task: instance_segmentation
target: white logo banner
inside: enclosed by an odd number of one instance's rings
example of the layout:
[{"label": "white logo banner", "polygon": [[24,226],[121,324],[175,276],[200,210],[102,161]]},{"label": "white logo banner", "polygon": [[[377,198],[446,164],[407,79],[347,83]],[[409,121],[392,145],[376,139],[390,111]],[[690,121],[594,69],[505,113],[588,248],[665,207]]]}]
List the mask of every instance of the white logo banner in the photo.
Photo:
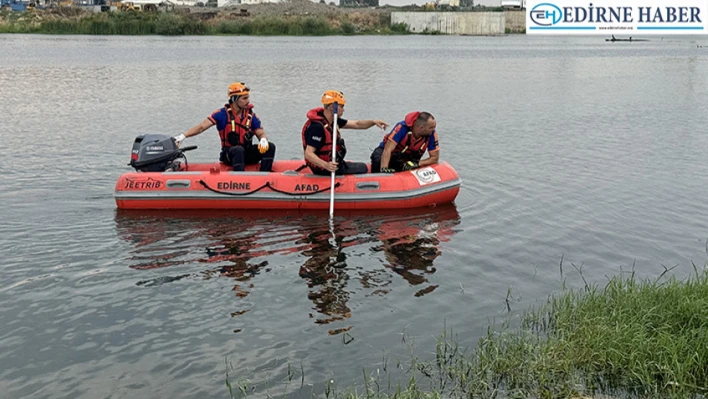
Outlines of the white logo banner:
[{"label": "white logo banner", "polygon": [[695,35],[708,33],[708,0],[606,0],[590,1],[566,0],[548,1],[539,0],[527,2],[526,15],[526,33],[538,35],[611,35],[618,34],[625,35],[667,35],[672,34]]}]

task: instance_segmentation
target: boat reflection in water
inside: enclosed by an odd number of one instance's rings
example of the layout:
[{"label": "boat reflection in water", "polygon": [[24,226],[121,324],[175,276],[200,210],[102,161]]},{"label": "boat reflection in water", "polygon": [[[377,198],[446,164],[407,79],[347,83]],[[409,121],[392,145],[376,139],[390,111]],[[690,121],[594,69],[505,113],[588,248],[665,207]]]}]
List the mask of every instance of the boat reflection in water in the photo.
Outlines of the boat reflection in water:
[{"label": "boat reflection in water", "polygon": [[[385,295],[393,289],[395,276],[400,275],[413,289],[412,295],[422,296],[433,292],[438,285],[428,283],[429,276],[436,271],[435,261],[441,254],[441,243],[451,240],[461,219],[455,206],[451,204],[433,208],[409,209],[394,211],[338,212],[331,224],[326,212],[216,211],[163,212],[159,211],[118,211],[115,218],[119,237],[131,245],[127,259],[130,268],[140,271],[159,268],[162,275],[167,270],[170,275],[142,279],[136,284],[147,287],[184,279],[198,280],[229,277],[235,281],[233,290],[236,297],[243,298],[273,269],[297,271],[308,287],[308,298],[314,305],[306,310],[317,324],[323,324],[350,317],[351,310],[348,304],[354,292],[363,292],[367,295]],[[279,273],[271,277],[282,279],[283,272]],[[283,286],[291,284],[291,279],[282,281]],[[247,311],[242,309],[233,314],[240,315]],[[206,268],[199,264],[215,265]]]}]

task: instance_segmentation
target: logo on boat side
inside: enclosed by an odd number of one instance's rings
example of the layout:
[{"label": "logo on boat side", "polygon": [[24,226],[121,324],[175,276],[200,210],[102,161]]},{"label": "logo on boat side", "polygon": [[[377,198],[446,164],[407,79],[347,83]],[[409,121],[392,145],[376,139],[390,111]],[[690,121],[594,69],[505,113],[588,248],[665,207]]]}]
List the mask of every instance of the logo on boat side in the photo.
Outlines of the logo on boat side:
[{"label": "logo on boat side", "polygon": [[311,192],[318,191],[319,189],[319,185],[315,184],[311,185],[312,184],[296,184],[294,191],[304,191]]},{"label": "logo on boat side", "polygon": [[439,175],[435,169],[428,167],[424,167],[418,169],[412,170],[411,173],[415,176],[418,181],[420,185],[424,185],[432,183],[442,181]]},{"label": "logo on boat side", "polygon": [[217,189],[220,190],[250,190],[250,182],[217,182]]},{"label": "logo on boat side", "polygon": [[124,189],[157,189],[162,188],[163,182],[149,177],[145,178],[133,179],[127,178],[125,184]]}]

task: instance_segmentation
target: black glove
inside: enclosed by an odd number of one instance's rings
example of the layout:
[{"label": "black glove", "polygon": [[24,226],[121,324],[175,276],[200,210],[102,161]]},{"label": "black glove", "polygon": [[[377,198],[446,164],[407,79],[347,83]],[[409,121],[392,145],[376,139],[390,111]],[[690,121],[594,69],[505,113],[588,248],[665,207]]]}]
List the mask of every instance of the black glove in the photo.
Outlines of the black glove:
[{"label": "black glove", "polygon": [[395,173],[396,171],[394,169],[390,168],[381,168],[380,171],[382,173]]},{"label": "black glove", "polygon": [[403,164],[402,168],[404,171],[408,171],[419,167],[418,163],[413,161],[408,161],[404,163]]}]

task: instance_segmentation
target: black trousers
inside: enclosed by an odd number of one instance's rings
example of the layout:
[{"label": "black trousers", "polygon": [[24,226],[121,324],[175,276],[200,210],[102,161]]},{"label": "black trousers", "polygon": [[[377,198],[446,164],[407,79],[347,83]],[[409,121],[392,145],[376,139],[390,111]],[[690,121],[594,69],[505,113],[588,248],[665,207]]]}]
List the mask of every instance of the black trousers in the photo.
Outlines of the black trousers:
[{"label": "black trousers", "polygon": [[[364,174],[368,173],[368,167],[365,163],[344,161],[338,163],[338,168],[334,175]],[[331,172],[325,169],[315,167],[311,167],[313,174],[326,176],[330,176]]]},{"label": "black trousers", "polygon": [[260,163],[260,171],[264,171],[268,172],[272,171],[272,166],[276,149],[275,143],[269,142],[269,149],[263,154],[260,153],[257,146],[253,145],[248,147],[238,146],[234,146],[223,148],[220,157],[220,161],[233,167],[233,171],[245,171],[245,165],[250,165]]},{"label": "black trousers", "polygon": [[[401,153],[392,153],[389,162],[388,168],[394,169],[395,171],[399,172],[403,170],[403,163],[413,160],[407,157],[403,157]],[[371,173],[380,173],[381,165],[381,160],[383,152],[383,148],[378,147],[371,153]]]}]

